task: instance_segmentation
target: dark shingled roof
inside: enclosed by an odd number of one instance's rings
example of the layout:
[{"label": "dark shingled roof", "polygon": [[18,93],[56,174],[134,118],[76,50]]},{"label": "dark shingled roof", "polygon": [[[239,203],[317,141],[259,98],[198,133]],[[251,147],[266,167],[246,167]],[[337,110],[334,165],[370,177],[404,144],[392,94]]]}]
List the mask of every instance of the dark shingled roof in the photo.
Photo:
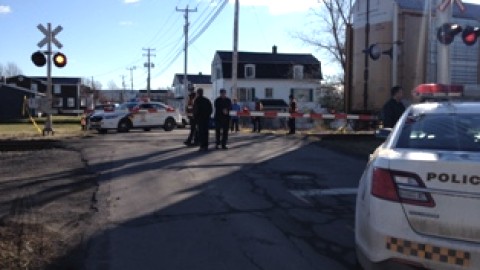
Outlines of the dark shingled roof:
[{"label": "dark shingled roof", "polygon": [[[77,77],[53,77],[52,75],[52,82],[53,84],[70,85],[75,85],[80,84],[82,79]],[[44,77],[32,76],[31,79],[42,81],[46,83],[47,81],[47,77]]]},{"label": "dark shingled roof", "polygon": [[[211,75],[195,74],[187,74],[187,79],[190,83],[195,84],[211,84]],[[179,84],[183,84],[183,82],[184,74],[175,74],[175,78],[181,83]]]},{"label": "dark shingled roof", "polygon": [[[315,65],[320,63],[318,59],[311,54],[294,54],[274,53],[244,52],[238,52],[238,63],[249,63],[253,64],[258,63],[284,63],[307,64],[311,64]],[[217,51],[217,53],[221,59],[223,63],[232,63],[232,51]]]}]

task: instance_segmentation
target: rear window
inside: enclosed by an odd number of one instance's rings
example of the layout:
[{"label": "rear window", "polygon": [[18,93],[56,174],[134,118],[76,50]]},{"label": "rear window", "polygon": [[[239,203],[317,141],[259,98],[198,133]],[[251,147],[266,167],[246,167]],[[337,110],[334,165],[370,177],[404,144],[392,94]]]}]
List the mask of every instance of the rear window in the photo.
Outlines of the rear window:
[{"label": "rear window", "polygon": [[459,151],[480,151],[480,114],[456,114],[423,114],[416,116],[409,116],[402,128],[401,133],[396,148],[404,148],[425,149]]}]

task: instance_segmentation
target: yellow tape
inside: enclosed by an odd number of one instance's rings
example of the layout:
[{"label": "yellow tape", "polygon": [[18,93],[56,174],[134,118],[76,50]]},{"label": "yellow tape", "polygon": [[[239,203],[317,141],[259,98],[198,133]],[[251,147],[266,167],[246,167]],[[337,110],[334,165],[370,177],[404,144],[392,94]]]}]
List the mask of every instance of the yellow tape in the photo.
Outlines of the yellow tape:
[{"label": "yellow tape", "polygon": [[423,259],[446,263],[461,266],[466,267],[470,265],[470,253],[465,251],[457,250],[425,244],[422,244],[411,241],[401,239],[392,237],[387,237],[386,242],[386,248],[393,251],[400,253],[407,256],[411,256],[418,257]]}]

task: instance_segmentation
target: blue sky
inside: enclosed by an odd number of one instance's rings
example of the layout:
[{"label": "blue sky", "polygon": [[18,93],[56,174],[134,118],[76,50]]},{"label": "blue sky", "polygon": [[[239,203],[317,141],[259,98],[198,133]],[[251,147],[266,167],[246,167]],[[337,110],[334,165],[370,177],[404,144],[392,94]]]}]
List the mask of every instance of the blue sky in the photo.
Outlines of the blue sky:
[{"label": "blue sky", "polygon": [[[37,29],[37,25],[51,23],[53,29],[60,24],[64,29],[55,37],[64,45],[60,51],[67,55],[68,65],[62,69],[53,67],[52,76],[69,76],[91,78],[102,83],[103,89],[107,89],[111,80],[121,88],[123,75],[127,89],[130,88],[130,72],[127,68],[135,66],[133,73],[134,89],[146,89],[147,69],[143,66],[147,60],[145,48],[153,48],[151,61],[155,66],[151,71],[151,89],[171,86],[175,73],[184,73],[183,38],[184,13],[175,10],[188,8],[198,10],[190,13],[190,37],[199,36],[189,47],[188,62],[188,73],[193,74],[199,73],[210,74],[210,65],[216,50],[233,50],[233,29],[234,1],[230,0],[206,30],[202,33],[201,29],[209,15],[219,9],[225,0],[39,0],[0,0],[0,32],[2,36],[0,47],[0,63],[4,65],[10,62],[14,63],[28,76],[46,76],[46,68],[35,67],[30,59],[32,53],[39,49],[36,44],[45,36]],[[278,46],[278,53],[313,53],[323,64],[324,73],[337,73],[336,69],[324,61],[321,54],[292,36],[296,31],[309,32],[314,19],[308,9],[320,7],[317,0],[241,0],[240,19],[239,50],[244,51],[270,52],[273,45]]]}]

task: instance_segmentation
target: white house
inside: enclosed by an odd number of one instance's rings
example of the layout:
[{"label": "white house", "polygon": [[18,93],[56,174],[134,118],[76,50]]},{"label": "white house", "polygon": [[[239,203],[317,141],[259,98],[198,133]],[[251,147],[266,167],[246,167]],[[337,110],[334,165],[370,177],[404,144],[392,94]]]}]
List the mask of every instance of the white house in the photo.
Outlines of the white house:
[{"label": "white house", "polygon": [[217,51],[212,62],[212,96],[215,97],[219,95],[219,90],[223,88],[227,90],[227,95],[231,97],[236,97],[241,105],[251,106],[255,98],[263,100],[268,99],[282,99],[288,103],[289,94],[293,94],[297,100],[299,109],[307,111],[312,109],[319,108],[320,88],[320,81],[322,77],[320,61],[311,54],[277,53],[277,47],[273,46],[271,53],[249,52],[238,52],[237,80],[237,92],[233,94],[232,85],[232,51]]},{"label": "white house", "polygon": [[174,93],[175,100],[173,106],[178,109],[183,113],[184,113],[186,97],[187,97],[189,91],[195,90],[199,88],[204,88],[204,96],[208,98],[213,102],[215,97],[212,90],[211,75],[205,75],[201,73],[197,74],[187,74],[187,84],[189,89],[184,89],[184,74],[180,74],[176,73],[174,77],[174,80],[172,85]]}]

